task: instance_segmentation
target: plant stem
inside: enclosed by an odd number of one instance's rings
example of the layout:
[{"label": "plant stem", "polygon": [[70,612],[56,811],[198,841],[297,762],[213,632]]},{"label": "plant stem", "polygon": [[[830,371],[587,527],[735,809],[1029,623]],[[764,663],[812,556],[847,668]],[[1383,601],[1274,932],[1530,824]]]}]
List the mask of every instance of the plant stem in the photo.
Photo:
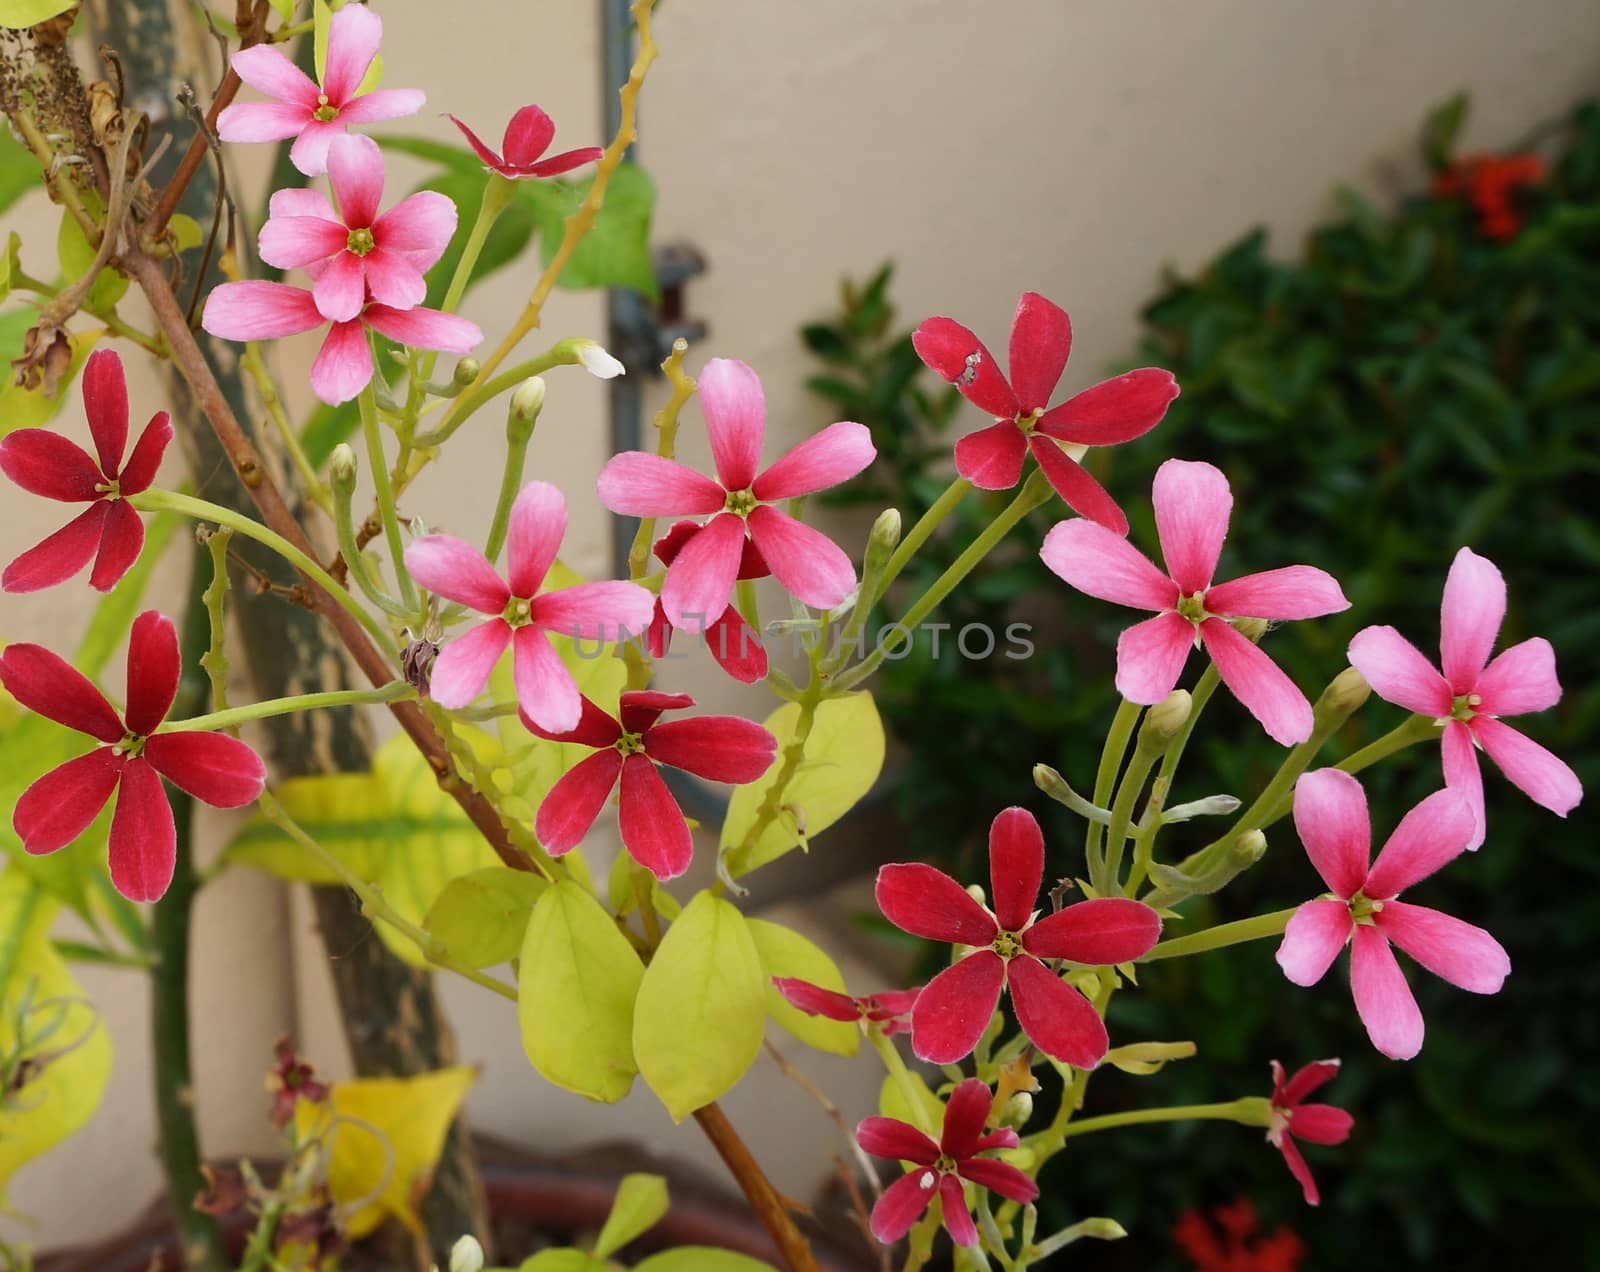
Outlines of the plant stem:
[{"label": "plant stem", "polygon": [[1151,787],[1151,795],[1136,838],[1134,860],[1125,890],[1125,896],[1133,897],[1147,875],[1153,857],[1155,841],[1163,824],[1162,814],[1180,763],[1202,711],[1220,683],[1220,675],[1214,663],[1209,663],[1192,691],[1191,711],[1163,755],[1160,768]]},{"label": "plant stem", "polygon": [[[1141,705],[1124,700],[1120,704],[1108,732],[1098,767],[1091,802],[1096,807],[1107,807],[1110,803],[1129,740],[1143,710]],[[1087,825],[1085,845],[1086,868],[1095,887],[1105,896],[1108,889],[1105,873],[1105,863],[1101,848],[1105,827],[1096,820],[1090,820]]]},{"label": "plant stem", "polygon": [[[454,313],[470,281],[480,255],[494,224],[515,195],[515,183],[495,172],[489,172],[473,222],[440,307],[443,312]],[[438,355],[436,351],[428,351],[422,361],[418,378],[424,381],[431,379]]]},{"label": "plant stem", "polygon": [[1162,752],[1147,750],[1144,745],[1136,743],[1133,757],[1129,762],[1117,791],[1106,833],[1106,862],[1104,872],[1105,887],[1112,893],[1120,889],[1120,871],[1125,842],[1131,821],[1134,806],[1149,774]]},{"label": "plant stem", "polygon": [[967,479],[958,477],[941,494],[903,538],[890,558],[879,584],[870,598],[863,597],[861,603],[869,611],[885,595],[889,587],[928,539],[973,488]]},{"label": "plant stem", "polygon": [[[683,370],[682,364],[688,348],[687,342],[681,338],[676,340],[669,355],[660,366],[671,386],[671,394],[668,401],[655,416],[654,423],[657,433],[657,455],[669,459],[674,458],[676,433],[681,409],[696,390],[696,381]],[[629,550],[628,561],[630,579],[637,581],[647,573],[656,519],[649,516],[640,520]]]},{"label": "plant stem", "polygon": [[484,554],[492,564],[497,560],[508,533],[511,510],[521,489],[527,453],[537,419],[521,419],[514,410],[508,413],[507,431],[507,457]]},{"label": "plant stem", "polygon": [[1244,1097],[1235,1101],[1193,1105],[1138,1109],[1077,1121],[1066,1127],[1064,1133],[1068,1138],[1124,1126],[1186,1120],[1226,1120],[1249,1126],[1264,1125],[1259,1107],[1267,1102],[1262,1097]]},{"label": "plant stem", "polygon": [[417,448],[431,448],[442,444],[482,406],[507,389],[512,388],[531,376],[541,374],[557,366],[575,364],[578,360],[565,354],[564,347],[573,342],[561,341],[543,354],[521,362],[475,389],[463,390],[453,401],[448,425],[417,434],[413,440]]},{"label": "plant stem", "polygon": [[694,1117],[740,1186],[757,1217],[776,1243],[790,1272],[820,1272],[819,1266],[807,1242],[795,1225],[782,1198],[772,1185],[717,1103],[711,1103],[696,1111]]},{"label": "plant stem", "polygon": [[336,538],[347,574],[369,601],[391,616],[409,622],[413,615],[386,591],[373,575],[357,540],[352,519],[352,504],[355,482],[354,471],[334,475],[333,514]]},{"label": "plant stem", "polygon": [[379,428],[374,391],[370,380],[358,397],[363,433],[376,492],[377,503],[387,543],[391,554],[392,568],[400,588],[401,605],[414,613],[417,609],[417,593],[403,561],[403,548],[394,496]]},{"label": "plant stem", "polygon": [[300,475],[305,492],[325,513],[332,514],[333,508],[329,490],[321,480],[303,448],[297,431],[287,416],[275,384],[267,369],[258,342],[246,342],[239,366],[252,380],[296,470]]},{"label": "plant stem", "polygon": [[[1416,743],[1438,738],[1441,726],[1432,717],[1414,715],[1387,734],[1355,752],[1334,766],[1340,770],[1353,774]],[[1280,817],[1288,811],[1287,807],[1280,811],[1275,811],[1275,817]]]},{"label": "plant stem", "polygon": [[909,1108],[914,1123],[931,1138],[938,1140],[939,1131],[932,1123],[924,1104],[921,1094],[895,1044],[875,1025],[868,1023],[866,1029],[868,1040],[880,1058],[886,1070],[894,1080]]},{"label": "plant stem", "polygon": [[156,732],[190,731],[230,729],[239,724],[296,711],[365,704],[382,704],[416,699],[416,689],[403,680],[397,680],[385,686],[374,689],[333,690],[265,700],[186,719],[165,721]]},{"label": "plant stem", "polygon": [[1215,926],[1202,931],[1160,942],[1135,962],[1142,963],[1206,952],[1249,941],[1273,937],[1282,933],[1298,907],[1287,909]]}]

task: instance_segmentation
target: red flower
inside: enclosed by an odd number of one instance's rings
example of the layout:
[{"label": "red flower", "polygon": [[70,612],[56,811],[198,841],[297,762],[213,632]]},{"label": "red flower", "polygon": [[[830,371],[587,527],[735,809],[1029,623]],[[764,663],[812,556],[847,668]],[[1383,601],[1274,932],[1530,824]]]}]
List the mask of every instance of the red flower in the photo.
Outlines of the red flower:
[{"label": "red flower", "polygon": [[996,424],[963,437],[954,450],[959,474],[986,490],[1010,489],[1019,481],[1025,455],[1031,451],[1053,488],[1074,511],[1123,535],[1129,531],[1126,517],[1107,492],[1063,447],[1101,446],[1128,441],[1150,430],[1160,421],[1179,390],[1173,376],[1165,370],[1144,367],[1092,386],[1052,409],[1045,409],[1070,355],[1072,336],[1069,315],[1044,297],[1028,291],[1021,298],[1011,327],[1009,353],[1010,381],[974,333],[947,317],[932,317],[921,324],[913,335],[914,347],[924,363],[956,387],[964,397],[996,418]]},{"label": "red flower", "polygon": [[1267,1139],[1281,1151],[1291,1172],[1301,1185],[1306,1203],[1315,1207],[1321,1201],[1316,1185],[1295,1140],[1302,1139],[1310,1143],[1328,1145],[1342,1143],[1347,1139],[1354,1120],[1348,1112],[1326,1104],[1304,1104],[1304,1098],[1338,1074],[1340,1061],[1335,1058],[1306,1064],[1286,1082],[1281,1064],[1276,1060],[1271,1061],[1274,1090],[1271,1098],[1272,1120]]},{"label": "red flower", "polygon": [[1269,1235],[1261,1235],[1259,1219],[1250,1200],[1243,1198],[1234,1203],[1215,1207],[1209,1212],[1214,1224],[1196,1210],[1187,1211],[1173,1230],[1174,1241],[1193,1259],[1196,1272],[1296,1272],[1309,1252],[1307,1246],[1291,1228],[1282,1224]]},{"label": "red flower", "polygon": [[937,1144],[920,1130],[897,1119],[879,1116],[865,1118],[857,1129],[857,1142],[868,1154],[915,1164],[913,1169],[886,1189],[871,1213],[872,1235],[887,1244],[901,1239],[924,1213],[936,1189],[943,1203],[943,1223],[957,1245],[977,1246],[978,1234],[963,1194],[962,1179],[1025,1205],[1038,1197],[1037,1184],[1015,1166],[977,1154],[993,1149],[1015,1148],[1019,1143],[1016,1132],[1006,1129],[983,1133],[993,1102],[988,1086],[974,1077],[957,1085],[946,1107],[941,1137]]},{"label": "red flower", "polygon": [[91,586],[107,592],[135,562],[144,544],[143,522],[126,499],[149,488],[173,431],[166,411],[153,415],[124,464],[128,427],[128,398],[121,357],[111,350],[97,350],[84,363],[82,390],[86,416],[99,462],[69,440],[47,429],[21,428],[0,439],[0,470],[28,492],[67,503],[90,502],[89,509],[6,566],[0,585],[6,592],[32,592],[67,580],[94,558]]},{"label": "red flower", "polygon": [[875,897],[884,915],[902,930],[931,940],[978,947],[930,981],[916,1001],[911,1021],[913,1051],[922,1059],[939,1064],[955,1063],[971,1053],[995,1010],[1002,987],[1009,987],[1020,1027],[1039,1050],[1067,1064],[1088,1070],[1099,1064],[1110,1044],[1103,1020],[1081,994],[1064,982],[1043,960],[1062,959],[1085,965],[1111,965],[1139,958],[1155,944],[1162,922],[1152,907],[1128,898],[1086,899],[1035,922],[1033,908],[1043,877],[1044,845],[1037,821],[1022,807],[1003,810],[993,821],[989,839],[993,912],[985,908],[948,875],[923,863],[889,864],[879,870]]},{"label": "red flower", "polygon": [[170,883],[175,863],[175,826],[161,781],[163,776],[200,801],[222,809],[246,805],[260,796],[265,780],[265,765],[249,746],[225,734],[197,731],[156,732],[172,705],[182,671],[176,634],[172,621],[152,609],[140,615],[132,625],[127,664],[127,709],[122,718],[87,678],[51,651],[34,644],[11,644],[0,655],[0,682],[23,706],[106,744],[41,775],[18,799],[12,826],[30,854],[46,854],[67,845],[88,827],[115,790],[119,792],[108,836],[111,878],[118,891],[133,901],[157,901]]},{"label": "red flower", "polygon": [[[707,627],[701,634],[715,661],[733,678],[746,684],[764,680],[768,669],[767,655],[758,635],[745,621],[736,606],[730,603],[718,619]],[[653,554],[667,567],[702,527],[693,521],[679,521],[654,544]],[[658,595],[647,637],[650,656],[659,659],[667,656],[674,630]],[[745,539],[736,579],[744,580],[768,577],[770,571],[754,541]]]},{"label": "red flower", "polygon": [[682,875],[692,860],[693,840],[683,814],[657,770],[657,764],[678,768],[712,781],[741,784],[761,778],[776,756],[776,739],[764,727],[738,717],[710,716],[658,724],[662,712],[692,707],[695,702],[689,695],[643,690],[622,693],[619,721],[583,697],[580,722],[571,732],[557,733],[538,728],[525,712],[518,712],[523,723],[535,735],[554,741],[576,743],[597,750],[563,776],[540,804],[535,827],[539,840],[552,855],[562,855],[583,839],[620,777],[619,824],[622,841],[633,859],[661,880]]},{"label": "red flower", "polygon": [[267,1075],[267,1089],[274,1098],[268,1115],[274,1127],[281,1130],[292,1120],[296,1104],[301,1098],[318,1104],[330,1098],[331,1089],[317,1078],[315,1068],[297,1055],[291,1038],[285,1036],[278,1039],[274,1047],[277,1062]]},{"label": "red flower", "polygon": [[1481,154],[1461,157],[1445,172],[1436,177],[1429,190],[1434,197],[1467,196],[1478,215],[1478,227],[1483,236],[1499,241],[1509,241],[1520,231],[1522,222],[1512,197],[1517,188],[1536,185],[1547,175],[1544,160],[1533,154],[1507,155]]},{"label": "red flower", "polygon": [[502,143],[502,154],[497,154],[486,146],[471,129],[453,115],[448,116],[489,169],[508,179],[539,178],[554,176],[600,159],[603,153],[601,147],[585,147],[540,159],[553,140],[555,127],[548,114],[535,104],[518,109],[507,124]]},{"label": "red flower", "polygon": [[921,991],[919,987],[898,991],[887,991],[862,997],[855,997],[819,986],[798,978],[774,977],[771,982],[792,1006],[808,1014],[842,1022],[864,1021],[882,1026],[883,1036],[889,1036],[909,1030],[909,1016]]}]

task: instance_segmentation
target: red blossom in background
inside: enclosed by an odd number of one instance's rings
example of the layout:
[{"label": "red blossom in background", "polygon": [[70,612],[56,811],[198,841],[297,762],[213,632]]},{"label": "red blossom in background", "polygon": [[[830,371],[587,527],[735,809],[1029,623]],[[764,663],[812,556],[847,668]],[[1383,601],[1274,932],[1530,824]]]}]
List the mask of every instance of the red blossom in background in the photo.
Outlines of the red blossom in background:
[{"label": "red blossom in background", "polygon": [[917,1128],[897,1119],[879,1116],[863,1119],[857,1130],[857,1142],[867,1153],[887,1159],[912,1162],[914,1168],[886,1189],[873,1208],[870,1223],[875,1238],[891,1244],[905,1235],[927,1208],[935,1193],[941,1198],[943,1224],[957,1245],[977,1246],[979,1235],[965,1201],[962,1179],[1022,1204],[1029,1204],[1038,1197],[1038,1186],[1017,1167],[978,1154],[995,1149],[1017,1148],[1017,1133],[1007,1129],[983,1132],[991,1112],[992,1094],[984,1082],[972,1077],[957,1085],[946,1106],[941,1138],[937,1143]]},{"label": "red blossom in background", "polygon": [[1504,242],[1514,238],[1522,227],[1522,218],[1515,205],[1514,194],[1519,189],[1543,182],[1547,166],[1539,156],[1525,153],[1512,155],[1481,154],[1462,157],[1453,162],[1449,169],[1435,178],[1428,192],[1435,197],[1467,197],[1477,214],[1479,230],[1485,237]]},{"label": "red blossom in background", "polygon": [[1288,1225],[1281,1225],[1270,1234],[1262,1234],[1259,1218],[1250,1199],[1242,1198],[1236,1202],[1215,1207],[1209,1212],[1212,1223],[1196,1209],[1186,1212],[1173,1230],[1173,1239],[1194,1262],[1195,1272],[1296,1272],[1310,1252],[1304,1241]]},{"label": "red blossom in background", "polygon": [[1028,292],[1020,299],[1009,336],[1009,381],[987,349],[970,330],[946,316],[926,319],[913,334],[913,345],[924,363],[950,383],[969,401],[997,418],[996,424],[963,437],[954,450],[959,473],[982,489],[1003,490],[1017,485],[1026,455],[1031,452],[1056,492],[1076,512],[1124,536],[1129,528],[1125,515],[1099,483],[1062,446],[1104,446],[1132,440],[1157,425],[1180,390],[1170,372],[1153,368],[1134,370],[1086,389],[1054,408],[1046,409],[1069,357],[1073,334],[1067,313],[1039,294]]},{"label": "red blossom in background", "polygon": [[508,179],[544,178],[558,175],[600,159],[604,153],[602,148],[594,146],[576,149],[541,158],[554,140],[555,125],[546,112],[536,105],[527,105],[515,112],[505,128],[500,154],[490,150],[470,128],[453,114],[447,117],[460,131],[488,169]]},{"label": "red blossom in background", "polygon": [[1014,806],[995,817],[989,836],[992,913],[951,877],[924,863],[888,864],[879,869],[875,899],[886,918],[904,931],[935,941],[979,947],[936,976],[921,991],[912,1013],[912,1048],[921,1059],[940,1064],[955,1063],[971,1053],[996,1008],[1002,988],[1009,988],[1019,1025],[1040,1051],[1077,1068],[1094,1068],[1104,1056],[1110,1042],[1103,1021],[1085,997],[1042,961],[1057,958],[1084,965],[1113,965],[1142,957],[1158,940],[1162,922],[1152,907],[1128,898],[1087,899],[1035,922],[1033,909],[1043,879],[1044,847],[1041,830],[1031,813]]},{"label": "red blossom in background", "polygon": [[295,1106],[301,1098],[316,1103],[325,1101],[330,1097],[331,1089],[317,1078],[314,1067],[298,1056],[290,1038],[285,1036],[278,1039],[274,1046],[276,1063],[267,1075],[267,1089],[273,1098],[268,1117],[273,1126],[281,1130],[293,1119]]},{"label": "red blossom in background", "polygon": [[0,471],[29,493],[64,502],[89,502],[90,508],[9,564],[0,578],[0,587],[11,593],[31,592],[63,582],[94,560],[89,584],[102,592],[110,590],[134,563],[144,546],[144,523],[126,499],[150,487],[173,434],[167,411],[153,415],[124,463],[129,423],[129,408],[125,374],[119,354],[99,349],[90,355],[83,368],[82,397],[97,459],[52,430],[33,428],[16,429],[0,440]]},{"label": "red blossom in background", "polygon": [[[722,614],[700,634],[717,664],[733,678],[743,683],[754,683],[766,677],[768,666],[767,655],[758,635],[746,622],[735,605],[729,604]],[[693,521],[679,521],[655,544],[653,550],[655,556],[668,568],[701,527]],[[653,658],[665,658],[669,652],[674,629],[658,596],[648,634],[648,649]],[[736,580],[749,580],[770,576],[770,571],[753,541],[745,539]]]},{"label": "red blossom in background", "polygon": [[258,799],[265,782],[265,765],[249,746],[225,734],[199,731],[157,732],[175,698],[182,666],[172,621],[153,610],[141,614],[132,625],[127,662],[127,710],[122,718],[88,679],[53,652],[34,644],[11,644],[0,655],[0,682],[24,707],[105,744],[42,775],[20,796],[13,814],[13,827],[29,854],[48,854],[72,842],[88,827],[114,792],[118,793],[109,833],[110,873],[117,890],[132,901],[155,901],[165,893],[175,866],[175,824],[161,781],[163,776],[198,800],[218,808],[237,808]]},{"label": "red blossom in background", "polygon": [[622,841],[633,859],[663,881],[681,875],[691,863],[694,842],[683,814],[656,768],[662,764],[713,781],[740,785],[761,778],[776,756],[777,740],[764,727],[738,717],[708,716],[658,723],[661,714],[694,706],[691,696],[644,690],[621,694],[619,721],[583,697],[581,720],[571,731],[549,731],[522,713],[522,723],[539,737],[593,748],[597,752],[577,764],[558,781],[538,808],[535,829],[540,842],[553,855],[561,855],[577,845],[592,825],[607,797],[620,781],[619,828]]},{"label": "red blossom in background", "polygon": [[1312,1206],[1320,1205],[1320,1196],[1310,1170],[1296,1144],[1296,1139],[1320,1145],[1344,1143],[1353,1127],[1353,1118],[1347,1111],[1325,1104],[1305,1104],[1305,1098],[1337,1075],[1341,1062],[1336,1058],[1308,1063],[1286,1081],[1283,1068],[1277,1060],[1270,1061],[1273,1084],[1271,1101],[1272,1119],[1267,1138],[1283,1155],[1289,1169],[1302,1188],[1305,1201]]},{"label": "red blossom in background", "polygon": [[886,991],[862,997],[855,997],[819,986],[798,978],[773,976],[772,983],[789,1003],[802,1012],[841,1022],[865,1021],[879,1025],[885,1037],[910,1030],[909,1016],[921,991],[920,987],[897,991]]}]

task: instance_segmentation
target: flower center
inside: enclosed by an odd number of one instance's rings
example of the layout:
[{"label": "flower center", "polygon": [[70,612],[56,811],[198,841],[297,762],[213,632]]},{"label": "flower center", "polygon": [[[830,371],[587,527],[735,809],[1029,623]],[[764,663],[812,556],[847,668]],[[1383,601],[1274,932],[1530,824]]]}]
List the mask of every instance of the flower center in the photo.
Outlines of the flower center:
[{"label": "flower center", "polygon": [[96,492],[106,499],[113,501],[121,498],[120,485],[119,479],[114,478],[107,481],[96,484],[94,488]]},{"label": "flower center", "polygon": [[1006,931],[1001,931],[994,939],[992,943],[992,949],[1004,959],[1010,960],[1022,953],[1023,947],[1020,934]]},{"label": "flower center", "polygon": [[1466,722],[1471,720],[1476,714],[1476,708],[1480,706],[1482,701],[1481,696],[1475,693],[1453,696],[1449,719]]},{"label": "flower center", "polygon": [[135,759],[141,756],[147,740],[144,736],[138,735],[131,732],[126,732],[121,740],[112,747],[113,754],[129,759]]},{"label": "flower center", "polygon": [[1204,605],[1205,593],[1201,591],[1188,595],[1180,596],[1176,608],[1176,612],[1186,619],[1197,624],[1203,621],[1208,616]]},{"label": "flower center", "polygon": [[349,230],[347,241],[347,250],[359,257],[363,257],[372,251],[376,245],[371,228],[358,228]]},{"label": "flower center", "polygon": [[746,488],[738,491],[731,491],[727,493],[725,504],[725,510],[745,518],[760,503],[751,489]]},{"label": "flower center", "polygon": [[1019,429],[1025,436],[1033,433],[1037,421],[1043,413],[1042,408],[1036,408],[1031,412],[1015,417],[1015,421]]},{"label": "flower center", "polygon": [[642,735],[637,733],[623,732],[614,744],[615,748],[624,756],[644,754],[646,749],[642,741]]},{"label": "flower center", "polygon": [[[931,1168],[935,1171],[946,1174],[956,1174],[957,1166],[955,1161],[949,1154],[941,1153]],[[924,1187],[929,1186],[924,1183]]]},{"label": "flower center", "polygon": [[337,118],[339,113],[338,108],[330,104],[328,96],[324,93],[320,93],[317,100],[318,104],[312,113],[314,119],[323,122],[329,122]]},{"label": "flower center", "polygon": [[1365,897],[1359,890],[1348,902],[1349,911],[1353,922],[1371,925],[1374,916],[1383,909],[1383,902]]},{"label": "flower center", "polygon": [[501,616],[507,624],[514,628],[527,625],[531,620],[531,600],[527,598],[512,597],[508,602]]},{"label": "flower center", "polygon": [[1289,1116],[1286,1110],[1273,1106],[1270,1111],[1270,1120],[1267,1131],[1267,1141],[1277,1147],[1281,1147],[1284,1135],[1288,1129],[1289,1123]]}]

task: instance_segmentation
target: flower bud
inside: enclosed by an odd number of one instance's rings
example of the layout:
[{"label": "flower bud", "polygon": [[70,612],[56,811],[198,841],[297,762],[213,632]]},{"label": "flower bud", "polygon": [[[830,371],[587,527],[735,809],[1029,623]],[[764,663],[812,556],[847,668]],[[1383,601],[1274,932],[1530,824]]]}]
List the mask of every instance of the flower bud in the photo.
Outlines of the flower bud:
[{"label": "flower bud", "polygon": [[1043,763],[1034,765],[1033,779],[1037,788],[1043,793],[1088,820],[1109,824],[1110,812],[1093,805],[1070,786],[1058,771]]},{"label": "flower bud", "polygon": [[545,403],[546,387],[544,380],[538,376],[532,376],[525,380],[511,395],[509,410],[513,420],[531,425],[536,421]]},{"label": "flower bud", "polygon": [[1232,625],[1243,635],[1254,643],[1259,643],[1266,633],[1270,625],[1266,619],[1256,618],[1239,618],[1232,620]]},{"label": "flower bud", "polygon": [[1363,705],[1370,695],[1372,689],[1361,673],[1353,666],[1347,668],[1332,680],[1319,697],[1314,708],[1316,722],[1319,728],[1336,727]]},{"label": "flower bud", "polygon": [[1095,1217],[1082,1221],[1074,1226],[1082,1237],[1101,1240],[1116,1240],[1124,1238],[1128,1235],[1124,1227],[1115,1220],[1107,1217]]},{"label": "flower bud", "polygon": [[1192,697],[1187,690],[1177,689],[1147,711],[1138,736],[1138,747],[1148,754],[1164,751],[1187,722],[1192,709]]},{"label": "flower bud", "polygon": [[457,362],[453,371],[452,378],[454,384],[459,387],[464,388],[471,384],[479,375],[482,366],[478,359],[471,357],[464,357]]},{"label": "flower bud", "polygon": [[875,520],[871,529],[865,558],[867,570],[871,570],[876,563],[881,570],[900,542],[902,530],[902,517],[896,508],[886,508]]},{"label": "flower bud", "polygon": [[1243,834],[1231,848],[1229,854],[1230,862],[1237,866],[1236,873],[1258,862],[1267,850],[1267,840],[1261,829],[1252,829]]},{"label": "flower bud", "polygon": [[340,443],[332,451],[329,459],[330,475],[335,487],[345,490],[353,489],[357,474],[357,459],[353,448],[347,443]]},{"label": "flower bud", "polygon": [[473,1236],[462,1236],[451,1249],[448,1272],[481,1272],[485,1263],[485,1254],[479,1242]]},{"label": "flower bud", "polygon": [[602,379],[611,379],[626,373],[625,366],[596,341],[587,339],[572,339],[560,342],[560,349],[570,360],[578,363],[592,376]]},{"label": "flower bud", "polygon": [[1032,1093],[1025,1091],[1015,1091],[1008,1099],[997,1120],[999,1125],[1016,1129],[1023,1127],[1032,1117],[1034,1106]]},{"label": "flower bud", "polygon": [[1172,823],[1186,821],[1198,816],[1230,815],[1238,811],[1242,803],[1237,797],[1226,794],[1218,794],[1173,806],[1164,813],[1162,819],[1163,823]]}]

